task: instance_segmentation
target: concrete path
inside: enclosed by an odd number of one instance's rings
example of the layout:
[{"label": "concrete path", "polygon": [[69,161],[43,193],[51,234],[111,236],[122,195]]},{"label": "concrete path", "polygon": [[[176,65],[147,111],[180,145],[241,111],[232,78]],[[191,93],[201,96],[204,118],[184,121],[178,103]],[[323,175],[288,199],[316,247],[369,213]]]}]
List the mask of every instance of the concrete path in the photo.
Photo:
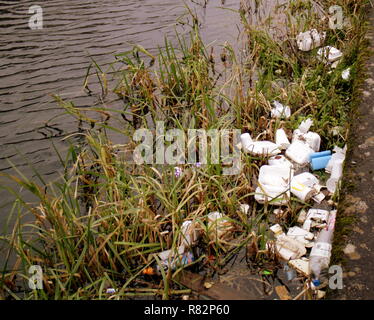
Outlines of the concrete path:
[{"label": "concrete path", "polygon": [[342,214],[347,217],[354,216],[358,220],[351,226],[352,232],[342,238],[342,252],[345,262],[342,266],[344,271],[344,276],[343,280],[344,286],[343,290],[338,290],[334,292],[330,298],[335,299],[370,300],[374,299],[374,177],[373,173],[374,169],[374,51],[374,10],[372,7],[369,15],[371,26],[367,37],[371,43],[370,47],[371,57],[367,60],[368,77],[363,86],[363,98],[358,110],[358,116],[356,119],[351,132],[351,149],[347,158],[347,180],[345,184],[345,190],[346,194],[341,206],[339,214]]}]

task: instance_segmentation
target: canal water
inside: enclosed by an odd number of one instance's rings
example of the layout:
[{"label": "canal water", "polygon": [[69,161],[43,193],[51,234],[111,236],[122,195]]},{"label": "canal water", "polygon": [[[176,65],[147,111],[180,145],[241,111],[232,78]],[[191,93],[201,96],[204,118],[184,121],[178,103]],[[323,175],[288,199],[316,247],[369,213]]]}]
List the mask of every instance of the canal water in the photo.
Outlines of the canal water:
[{"label": "canal water", "polygon": [[[152,52],[156,52],[158,47],[163,45],[165,37],[176,44],[176,27],[179,32],[188,32],[190,28],[182,23],[189,22],[185,2],[197,15],[201,25],[201,31],[204,41],[218,47],[226,41],[234,44],[239,34],[238,30],[240,23],[238,14],[233,11],[240,9],[240,0],[114,0],[52,0],[40,2],[22,0],[18,1],[0,0],[0,173],[14,173],[13,164],[30,179],[37,179],[33,168],[49,181],[57,178],[57,171],[61,166],[52,144],[63,153],[68,144],[62,139],[77,132],[77,123],[58,106],[52,95],[56,94],[80,107],[89,107],[96,102],[83,91],[83,84],[87,69],[93,59],[105,70],[114,59],[114,55],[130,50],[137,43]],[[5,188],[0,188],[0,229],[4,231],[11,204],[14,199]],[[29,13],[29,7],[37,4],[41,5],[43,17],[43,28],[39,30],[31,30],[28,23],[33,13]],[[0,185],[8,187],[16,187],[0,176]]]}]

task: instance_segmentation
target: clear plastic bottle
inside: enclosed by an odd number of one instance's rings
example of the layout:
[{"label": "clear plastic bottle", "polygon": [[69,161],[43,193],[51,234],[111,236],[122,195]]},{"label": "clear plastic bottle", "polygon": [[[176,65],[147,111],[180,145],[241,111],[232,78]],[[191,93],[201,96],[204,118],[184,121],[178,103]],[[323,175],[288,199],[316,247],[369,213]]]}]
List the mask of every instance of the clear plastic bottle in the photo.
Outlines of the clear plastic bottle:
[{"label": "clear plastic bottle", "polygon": [[328,223],[326,228],[322,229],[318,236],[316,242],[311,251],[309,265],[310,271],[312,278],[312,282],[315,287],[318,287],[324,282],[323,275],[328,268],[330,263],[332,245],[333,237],[335,226],[336,214],[336,210],[330,212]]}]

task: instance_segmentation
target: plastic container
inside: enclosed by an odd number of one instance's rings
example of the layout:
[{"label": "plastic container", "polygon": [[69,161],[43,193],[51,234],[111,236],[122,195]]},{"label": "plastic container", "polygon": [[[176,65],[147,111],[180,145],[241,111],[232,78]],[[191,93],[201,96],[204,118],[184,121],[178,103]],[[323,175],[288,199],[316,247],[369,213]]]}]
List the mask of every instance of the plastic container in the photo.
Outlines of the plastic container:
[{"label": "plastic container", "polygon": [[281,155],[276,155],[278,156],[271,157],[268,162],[270,166],[284,166],[289,168],[293,168],[293,165],[285,156]]},{"label": "plastic container", "polygon": [[310,160],[314,159],[315,158],[330,156],[332,155],[332,152],[330,150],[326,150],[328,151],[317,152],[311,155],[310,156]]},{"label": "plastic container", "polygon": [[253,142],[251,135],[249,133],[246,133],[242,134],[240,138],[241,138],[241,143],[243,148],[245,149],[249,148],[249,147]]},{"label": "plastic container", "polygon": [[312,198],[315,194],[319,193],[318,187],[319,189],[319,182],[317,178],[311,174],[307,172],[301,174],[300,175],[294,176],[291,182],[291,192],[301,200],[305,202]]},{"label": "plastic container", "polygon": [[315,152],[309,145],[304,142],[299,140],[295,140],[288,148],[285,155],[293,161],[301,165],[307,164],[309,161],[309,156]]},{"label": "plastic container", "polygon": [[283,129],[279,129],[276,131],[275,140],[276,144],[280,146],[281,148],[285,150],[286,149],[290,146],[290,142],[284,130]]},{"label": "plastic container", "polygon": [[327,180],[326,184],[327,188],[331,193],[335,193],[337,186],[343,174],[343,165],[344,161],[343,159],[339,159],[334,162],[331,174],[331,177]]},{"label": "plastic container", "polygon": [[332,243],[334,233],[336,216],[336,211],[331,211],[327,227],[321,230],[314,246],[312,249],[309,259],[310,261],[309,265],[310,269],[310,273],[312,278],[312,282],[315,287],[319,287],[326,280],[323,275],[329,267],[331,257]]},{"label": "plastic container", "polygon": [[243,145],[243,148],[245,152],[255,155],[260,156],[272,156],[281,153],[280,148],[278,145],[272,142],[268,141],[257,141],[256,142],[252,142],[252,143],[247,145]]},{"label": "plastic container", "polygon": [[319,33],[316,29],[312,29],[312,30],[305,32],[299,34],[296,38],[296,40],[299,50],[304,51],[309,51],[316,48],[321,46],[323,43],[326,37],[326,32]]},{"label": "plastic container", "polygon": [[316,170],[325,169],[330,160],[332,156],[331,155],[329,156],[313,158],[311,161],[311,164],[312,170]]},{"label": "plastic container", "polygon": [[317,133],[313,132],[309,132],[305,134],[304,137],[308,145],[316,152],[317,152],[320,150],[321,138]]}]

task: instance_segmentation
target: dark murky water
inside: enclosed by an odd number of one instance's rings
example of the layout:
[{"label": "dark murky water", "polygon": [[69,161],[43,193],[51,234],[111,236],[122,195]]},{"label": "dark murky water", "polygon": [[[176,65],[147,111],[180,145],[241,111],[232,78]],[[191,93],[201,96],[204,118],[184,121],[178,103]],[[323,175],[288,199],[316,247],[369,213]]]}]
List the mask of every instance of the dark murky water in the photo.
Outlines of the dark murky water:
[{"label": "dark murky water", "polygon": [[[186,11],[182,0],[54,0],[42,1],[44,24],[42,30],[31,30],[28,25],[31,16],[28,12],[30,6],[35,5],[35,1],[2,1],[0,3],[0,172],[13,172],[10,161],[31,179],[37,179],[29,164],[49,180],[56,176],[56,168],[59,168],[59,160],[52,146],[52,141],[60,151],[66,149],[66,143],[61,139],[77,131],[77,124],[72,117],[63,114],[62,110],[53,99],[52,94],[57,94],[81,107],[92,106],[93,100],[84,93],[82,89],[84,78],[92,57],[102,66],[112,62],[115,54],[130,50],[133,44],[139,44],[151,51],[155,51],[158,46],[162,46],[165,36],[175,41],[175,23]],[[223,2],[225,8],[239,10],[241,0],[214,0],[208,1],[206,8],[196,3],[204,4],[205,0],[196,0],[195,4],[187,1],[196,11],[202,24],[202,36],[207,43],[214,42],[218,45],[226,42],[235,43],[238,34],[239,16],[234,12],[220,8]],[[13,199],[7,191],[0,189],[0,228],[4,225]]]}]

